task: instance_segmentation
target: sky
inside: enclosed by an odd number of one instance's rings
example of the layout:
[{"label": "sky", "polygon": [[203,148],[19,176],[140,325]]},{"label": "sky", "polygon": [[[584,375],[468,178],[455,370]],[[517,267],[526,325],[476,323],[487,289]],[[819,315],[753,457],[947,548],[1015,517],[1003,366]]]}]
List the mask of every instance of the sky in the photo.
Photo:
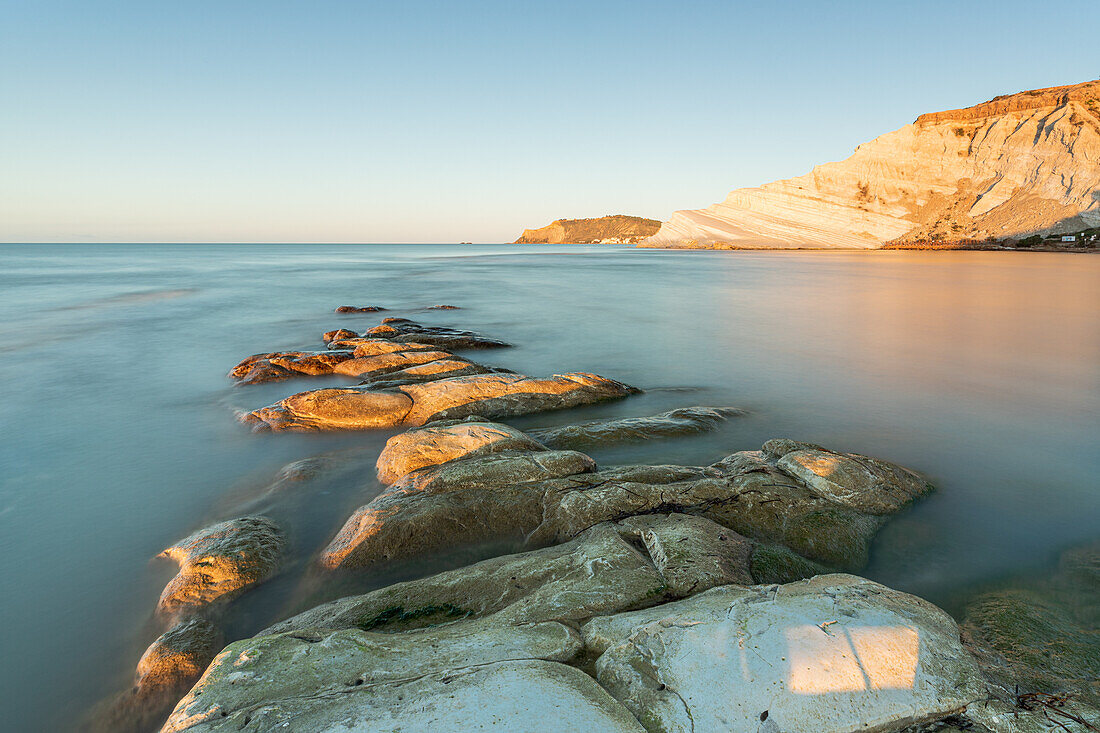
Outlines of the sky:
[{"label": "sky", "polygon": [[858,144],[908,123],[923,112],[969,106],[998,94],[1100,78],[1100,3],[1084,2],[758,2],[525,2],[386,2],[100,1],[0,0],[0,242],[504,242],[555,219],[622,213],[664,219],[677,209],[705,207],[732,189],[806,173],[814,164],[846,158]]}]

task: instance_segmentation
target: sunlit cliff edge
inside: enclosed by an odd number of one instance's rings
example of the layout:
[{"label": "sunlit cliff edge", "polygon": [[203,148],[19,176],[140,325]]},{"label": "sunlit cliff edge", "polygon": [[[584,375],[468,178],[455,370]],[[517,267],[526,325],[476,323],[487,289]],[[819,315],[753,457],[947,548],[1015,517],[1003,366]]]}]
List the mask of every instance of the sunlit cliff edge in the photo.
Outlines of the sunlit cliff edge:
[{"label": "sunlit cliff edge", "polygon": [[845,160],[817,166],[803,176],[730,192],[724,201],[700,210],[677,211],[641,247],[720,248],[878,248],[887,243],[1013,241],[1037,234],[1076,232],[1100,225],[1100,80],[1005,95],[968,108],[921,115],[913,123],[861,145]]},{"label": "sunlit cliff edge", "polygon": [[516,240],[515,244],[608,243],[623,243],[634,244],[656,233],[662,225],[660,221],[635,216],[619,215],[610,215],[598,218],[580,219],[559,219],[544,227],[537,229],[525,229],[522,235]]}]

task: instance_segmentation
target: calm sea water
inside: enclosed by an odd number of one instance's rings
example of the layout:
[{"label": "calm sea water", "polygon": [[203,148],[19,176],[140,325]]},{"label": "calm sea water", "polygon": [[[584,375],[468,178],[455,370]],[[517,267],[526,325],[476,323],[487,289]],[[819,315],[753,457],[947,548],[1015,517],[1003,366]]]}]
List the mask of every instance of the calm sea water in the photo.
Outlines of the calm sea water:
[{"label": "calm sea water", "polygon": [[[593,451],[597,461],[703,464],[782,435],[897,461],[932,475],[940,490],[881,532],[866,575],[958,611],[967,594],[999,577],[1046,568],[1061,548],[1100,537],[1100,257],[1031,253],[951,252],[797,253],[664,252],[615,247],[235,245],[0,245],[0,383],[3,387],[0,487],[1,719],[9,730],[69,729],[92,703],[128,685],[140,652],[158,634],[150,615],[173,566],[151,559],[164,547],[209,521],[233,515],[235,499],[264,484],[288,461],[339,448],[380,449],[390,431],[344,435],[251,435],[233,415],[323,382],[306,380],[234,389],[224,373],[244,356],[261,351],[319,347],[320,332],[341,326],[363,329],[378,322],[376,315],[335,316],[334,306],[376,304],[427,323],[472,328],[515,343],[517,348],[476,354],[481,360],[535,375],[578,370],[597,372],[650,390],[623,402],[515,421],[522,427],[615,415],[642,415],[691,404],[745,407],[752,413],[704,436]],[[362,481],[338,482],[295,506],[292,531],[298,556],[281,578],[252,593],[231,634],[248,635],[286,612],[287,587],[365,495]],[[460,305],[463,311],[423,311],[437,302]]]}]

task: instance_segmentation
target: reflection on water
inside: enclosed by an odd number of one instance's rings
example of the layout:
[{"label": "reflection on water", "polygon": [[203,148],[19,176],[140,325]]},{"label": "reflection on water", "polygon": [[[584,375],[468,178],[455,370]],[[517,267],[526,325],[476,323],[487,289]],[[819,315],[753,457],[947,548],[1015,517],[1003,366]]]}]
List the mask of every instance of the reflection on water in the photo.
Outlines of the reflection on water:
[{"label": "reflection on water", "polygon": [[[289,525],[294,556],[280,576],[239,600],[230,635],[247,635],[311,600],[341,591],[302,578],[311,561],[351,512],[379,491],[372,463],[391,431],[341,435],[251,435],[232,416],[306,388],[349,382],[340,378],[305,379],[234,389],[223,375],[244,356],[260,351],[318,348],[320,333],[341,326],[362,330],[378,322],[378,314],[335,315],[331,309],[345,303],[386,305],[390,315],[477,330],[517,345],[475,357],[529,375],[591,370],[650,390],[621,402],[514,420],[522,428],[608,417],[651,414],[690,404],[733,405],[752,410],[710,434],[594,450],[597,461],[703,464],[781,435],[884,458],[927,472],[940,489],[880,533],[866,575],[957,611],[973,586],[1015,571],[1041,568],[1062,548],[1094,538],[1100,525],[1098,429],[1100,425],[1100,258],[1057,254],[968,252],[756,253],[639,251],[616,247],[258,246],[0,246],[0,377],[5,389],[0,482],[0,593],[4,599],[2,718],[15,730],[64,729],[93,701],[128,684],[137,657],[157,632],[149,619],[172,566],[149,558],[209,520],[262,509]],[[330,451],[349,458],[312,479],[273,481],[283,464]],[[455,303],[462,311],[426,311],[437,302]],[[393,578],[373,575],[357,583],[379,585]],[[901,684],[874,673],[874,684]]]}]

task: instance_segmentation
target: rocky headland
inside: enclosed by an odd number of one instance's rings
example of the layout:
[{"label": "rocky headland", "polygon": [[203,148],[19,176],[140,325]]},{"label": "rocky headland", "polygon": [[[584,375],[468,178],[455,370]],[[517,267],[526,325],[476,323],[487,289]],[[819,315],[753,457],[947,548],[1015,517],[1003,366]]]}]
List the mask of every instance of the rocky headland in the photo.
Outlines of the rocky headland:
[{"label": "rocky headland", "polygon": [[639,217],[623,215],[610,215],[598,218],[580,219],[559,219],[544,227],[537,229],[526,229],[514,243],[519,244],[560,244],[564,243],[577,244],[635,244],[657,233],[661,226],[661,221]]},{"label": "rocky headland", "polygon": [[[1040,590],[992,589],[969,605],[962,630],[948,614],[924,600],[854,575],[866,566],[878,531],[895,516],[936,489],[922,474],[885,460],[782,437],[707,465],[600,465],[587,452],[611,443],[657,440],[713,430],[745,413],[737,408],[692,406],[657,414],[521,430],[501,420],[636,395],[640,389],[584,372],[535,379],[467,361],[450,351],[507,346],[482,334],[388,318],[363,334],[341,329],[323,334],[328,347],[314,352],[272,352],[247,358],[229,374],[242,385],[332,373],[365,383],[303,392],[243,416],[246,423],[274,430],[401,429],[375,454],[358,449],[294,462],[236,515],[173,543],[162,555],[180,565],[153,614],[162,631],[137,663],[133,687],[95,718],[99,730],[228,731],[318,730],[717,731],[845,733],[849,731],[986,731],[1095,730],[1100,721],[1095,600],[1097,553],[1095,545],[1066,553],[1059,570]],[[324,500],[307,487],[324,479],[361,483],[369,470],[383,489],[356,508],[321,548],[296,547],[293,511],[271,515],[280,502]],[[242,596],[296,561],[309,560],[303,607],[221,648]],[[364,593],[347,593],[349,580],[399,577]],[[445,558],[452,569],[433,573],[431,558]]]},{"label": "rocky headland", "polygon": [[[642,247],[732,249],[876,249],[888,243],[905,248],[974,248],[1012,245],[1039,235],[1029,246],[1040,246],[1043,234],[1082,233],[1100,225],[1100,80],[1085,83],[1010,94],[967,108],[921,115],[913,123],[859,146],[848,160],[820,165],[804,176],[730,192],[723,202],[699,210],[677,211]],[[1069,243],[1045,242],[1050,248],[1080,246],[1081,240]]]}]

